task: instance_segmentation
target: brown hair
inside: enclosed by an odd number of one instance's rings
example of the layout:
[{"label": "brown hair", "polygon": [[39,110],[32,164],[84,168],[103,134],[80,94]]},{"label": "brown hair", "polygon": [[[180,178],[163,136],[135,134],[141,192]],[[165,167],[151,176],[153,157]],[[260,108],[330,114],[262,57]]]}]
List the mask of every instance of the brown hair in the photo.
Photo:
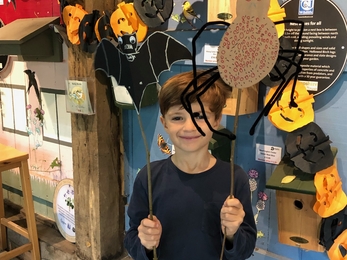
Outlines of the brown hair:
[{"label": "brown hair", "polygon": [[[159,105],[162,116],[164,116],[171,107],[178,105],[182,105],[181,100],[181,95],[188,85],[193,79],[193,73],[194,72],[190,71],[177,74],[166,81],[163,85],[159,93]],[[227,85],[220,78],[212,84],[205,93],[200,96],[200,100],[209,104],[209,109],[214,113],[216,119],[220,117],[222,113],[222,110],[226,103],[226,99],[230,97],[232,88]],[[197,86],[199,86],[211,77],[211,74],[207,74],[197,79]],[[189,100],[192,103],[197,102],[197,94],[202,91],[197,91],[197,93],[192,94]],[[188,93],[192,92],[194,86],[190,86]],[[197,75],[201,74],[204,71],[198,71]]]}]

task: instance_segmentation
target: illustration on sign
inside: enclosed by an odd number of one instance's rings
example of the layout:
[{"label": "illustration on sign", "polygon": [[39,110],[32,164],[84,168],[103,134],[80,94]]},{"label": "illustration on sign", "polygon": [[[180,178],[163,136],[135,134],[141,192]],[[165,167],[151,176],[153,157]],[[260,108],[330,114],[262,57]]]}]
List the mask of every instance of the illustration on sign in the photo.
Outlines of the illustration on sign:
[{"label": "illustration on sign", "polygon": [[54,214],[57,225],[60,232],[64,238],[71,242],[75,243],[75,225],[74,202],[74,194],[73,181],[70,179],[64,179],[57,185],[54,196]]}]

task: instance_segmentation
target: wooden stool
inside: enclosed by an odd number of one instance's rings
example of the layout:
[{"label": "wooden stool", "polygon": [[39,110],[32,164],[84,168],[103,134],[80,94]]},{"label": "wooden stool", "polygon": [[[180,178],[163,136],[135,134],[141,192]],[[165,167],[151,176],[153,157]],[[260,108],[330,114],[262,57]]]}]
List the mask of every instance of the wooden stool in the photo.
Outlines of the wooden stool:
[{"label": "wooden stool", "polygon": [[30,241],[30,242],[12,250],[0,253],[0,260],[9,260],[27,251],[31,251],[32,257],[31,259],[36,260],[40,259],[39,243],[35,218],[34,205],[33,205],[31,185],[28,164],[28,154],[7,146],[0,144],[0,184],[2,184],[2,172],[8,170],[19,167],[21,180],[24,204],[23,207],[26,213],[27,228],[24,228],[5,218],[3,194],[2,187],[0,194],[0,249],[7,250],[7,242],[6,227],[11,229],[15,232],[25,237]]}]

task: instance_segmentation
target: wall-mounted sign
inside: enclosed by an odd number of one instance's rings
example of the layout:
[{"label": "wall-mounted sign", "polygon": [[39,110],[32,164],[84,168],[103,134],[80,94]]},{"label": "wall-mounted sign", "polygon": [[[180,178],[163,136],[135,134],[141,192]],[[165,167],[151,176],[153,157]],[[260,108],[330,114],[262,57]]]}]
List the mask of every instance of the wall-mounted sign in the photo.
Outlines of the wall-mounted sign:
[{"label": "wall-mounted sign", "polygon": [[[303,82],[310,94],[318,95],[333,85],[343,71],[346,63],[347,51],[347,27],[346,20],[341,11],[336,4],[329,0],[289,0],[282,5],[285,10],[286,16],[285,20],[299,20],[305,23],[300,50],[304,52],[304,59],[302,63],[302,71],[299,76],[299,80]],[[301,27],[295,23],[286,23],[284,37],[289,40],[292,46],[296,45],[298,35]]]},{"label": "wall-mounted sign", "polygon": [[74,196],[73,179],[64,179],[58,184],[55,190],[53,204],[54,215],[56,223],[60,232],[66,240],[75,243],[75,225],[74,202]]},{"label": "wall-mounted sign", "polygon": [[267,145],[256,143],[256,151],[255,160],[257,161],[269,163],[274,164],[279,164],[282,158],[282,148],[280,147]]},{"label": "wall-mounted sign", "polygon": [[67,112],[74,113],[84,114],[89,115],[94,114],[89,95],[89,93],[86,81],[72,80],[66,80],[67,95],[66,102],[66,108]]}]

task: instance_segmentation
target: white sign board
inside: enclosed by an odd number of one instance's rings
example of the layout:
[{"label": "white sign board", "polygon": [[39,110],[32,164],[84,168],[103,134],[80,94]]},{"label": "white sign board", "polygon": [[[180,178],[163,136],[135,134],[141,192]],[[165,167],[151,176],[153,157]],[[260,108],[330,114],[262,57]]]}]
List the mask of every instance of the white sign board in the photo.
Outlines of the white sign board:
[{"label": "white sign board", "polygon": [[273,164],[279,164],[282,158],[282,149],[283,148],[274,146],[259,144],[257,142],[256,147],[256,156],[255,160]]},{"label": "white sign board", "polygon": [[63,179],[57,186],[54,195],[53,207],[55,220],[59,230],[65,239],[71,242],[75,243],[75,227],[74,200],[74,196],[73,179]]}]

